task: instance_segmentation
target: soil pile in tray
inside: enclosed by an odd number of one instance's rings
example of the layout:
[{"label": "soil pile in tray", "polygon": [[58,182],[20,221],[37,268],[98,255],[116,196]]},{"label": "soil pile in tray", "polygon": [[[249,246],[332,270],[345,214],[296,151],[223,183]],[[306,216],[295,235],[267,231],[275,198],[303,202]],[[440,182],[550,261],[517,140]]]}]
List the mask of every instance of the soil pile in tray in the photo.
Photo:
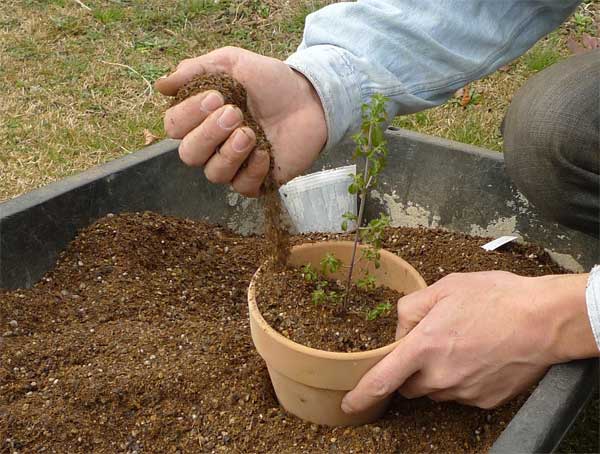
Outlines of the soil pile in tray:
[{"label": "soil pile in tray", "polygon": [[261,149],[267,151],[270,157],[270,170],[263,184],[261,197],[263,201],[264,221],[264,230],[267,241],[269,254],[273,259],[277,269],[284,267],[288,259],[290,248],[289,229],[283,216],[284,212],[280,195],[278,189],[281,185],[281,182],[276,181],[273,175],[274,160],[272,147],[264,131],[251,113],[247,103],[247,94],[245,88],[235,80],[226,74],[206,74],[194,78],[179,90],[172,104],[177,104],[191,96],[210,90],[218,90],[223,96],[226,104],[236,105],[243,112],[245,124],[255,131],[256,139],[256,149]]},{"label": "soil pile in tray", "polygon": [[[181,452],[380,453],[407,452],[486,452],[524,400],[524,396],[499,409],[489,411],[420,399],[409,401],[396,398],[385,417],[377,423],[355,428],[331,428],[314,426],[289,415],[279,408],[263,362],[252,346],[247,318],[246,288],[254,271],[267,255],[262,238],[243,238],[224,229],[196,222],[147,213],[110,216],[85,229],[61,256],[56,267],[32,289],[0,292],[0,452],[116,453]],[[401,253],[430,283],[453,271],[500,269],[534,275],[561,272],[538,247],[509,244],[504,252],[486,252],[479,247],[487,240],[433,230],[388,229],[383,247]]]},{"label": "soil pile in tray", "polygon": [[[342,313],[339,309],[340,303],[326,302],[315,304],[311,298],[312,292],[316,289],[316,285],[303,279],[300,268],[287,268],[266,276],[262,272],[257,281],[257,303],[260,311],[267,323],[288,338],[303,345],[329,351],[354,352],[375,349],[394,342],[395,338],[396,303],[403,294],[386,287],[380,287],[370,290],[364,290],[354,286],[346,310]],[[391,309],[372,320],[367,320],[367,314],[380,304],[389,304]],[[329,281],[326,291],[333,292],[343,298],[346,289],[335,281]]]}]

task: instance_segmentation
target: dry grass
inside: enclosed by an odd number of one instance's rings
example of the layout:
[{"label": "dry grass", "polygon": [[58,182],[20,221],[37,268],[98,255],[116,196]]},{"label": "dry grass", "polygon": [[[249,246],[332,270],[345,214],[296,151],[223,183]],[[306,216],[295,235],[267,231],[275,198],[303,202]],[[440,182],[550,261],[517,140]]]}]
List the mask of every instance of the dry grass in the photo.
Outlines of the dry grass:
[{"label": "dry grass", "polygon": [[[167,71],[181,59],[199,54],[224,45],[238,45],[260,53],[282,58],[292,52],[300,40],[305,14],[335,0],[146,0],[142,2],[127,0],[18,0],[0,3],[0,124],[0,136],[4,139],[0,146],[0,201],[133,151],[144,144],[144,128],[163,136],[161,115],[165,102],[159,95],[148,90],[148,84]],[[462,108],[457,100],[427,112],[396,119],[395,124],[423,132],[499,150],[501,145],[498,127],[513,93],[529,76],[548,62],[565,56],[565,35],[594,30],[593,22],[598,16],[598,4],[588,3],[581,7],[578,15],[548,40],[540,43],[506,72],[500,72],[471,85],[478,101]]]},{"label": "dry grass", "polygon": [[0,3],[0,120],[0,137],[4,138],[0,150],[0,201],[130,152],[144,145],[144,128],[163,135],[161,115],[165,102],[161,96],[148,90],[147,84],[166,72],[181,59],[199,54],[220,46],[234,44],[272,56],[283,57],[293,51],[300,39],[305,15],[325,3],[313,1],[274,1],[148,0],[142,2],[95,0],[83,1],[90,11],[72,0],[22,0]]},{"label": "dry grass", "polygon": [[[133,151],[144,144],[144,128],[163,136],[161,115],[165,102],[159,95],[148,90],[148,84],[167,71],[181,59],[199,54],[224,45],[236,45],[269,55],[282,58],[292,52],[300,40],[305,14],[334,0],[146,0],[142,2],[127,0],[18,0],[0,3],[0,125],[1,149],[0,201]],[[478,101],[462,108],[457,100],[427,112],[396,119],[395,124],[423,132],[499,150],[502,142],[497,128],[513,93],[529,76],[548,62],[565,56],[565,34],[592,31],[599,7],[593,3],[587,3],[581,8],[578,16],[511,66],[509,71],[498,73],[471,85]]]}]

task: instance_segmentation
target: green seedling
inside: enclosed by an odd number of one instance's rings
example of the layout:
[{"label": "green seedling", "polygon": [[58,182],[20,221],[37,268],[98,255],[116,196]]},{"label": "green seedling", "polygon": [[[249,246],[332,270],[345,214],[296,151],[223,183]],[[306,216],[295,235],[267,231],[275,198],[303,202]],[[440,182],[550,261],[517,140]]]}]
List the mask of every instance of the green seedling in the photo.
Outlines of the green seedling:
[{"label": "green seedling", "polygon": [[332,274],[338,271],[341,266],[341,261],[334,256],[330,253],[327,253],[320,263],[321,269],[323,275]]},{"label": "green seedling", "polygon": [[301,269],[302,276],[305,281],[310,282],[316,282],[320,279],[319,278],[317,271],[309,264],[305,264]]},{"label": "green seedling", "polygon": [[[347,230],[349,221],[356,222],[357,228],[354,240],[354,245],[346,283],[346,292],[343,305],[344,310],[347,307],[350,295],[352,278],[356,259],[356,252],[360,239],[370,246],[362,250],[362,258],[373,263],[376,268],[380,267],[379,254],[385,228],[390,225],[390,219],[383,215],[370,221],[366,226],[362,227],[367,196],[369,192],[377,186],[380,173],[384,169],[388,152],[386,142],[384,138],[384,125],[387,119],[387,113],[384,107],[388,99],[378,94],[373,96],[371,103],[362,105],[362,122],[360,132],[352,138],[357,145],[353,156],[355,160],[364,159],[364,170],[356,174],[348,188],[349,194],[359,194],[360,202],[358,217],[352,213],[347,213],[343,216],[342,229]],[[361,286],[374,286],[374,278],[366,273],[359,282]]]},{"label": "green seedling", "polygon": [[[342,299],[342,295],[334,290],[326,290],[329,284],[329,283],[326,279],[321,277],[315,268],[311,264],[306,264],[301,269],[302,278],[307,282],[315,284],[316,288],[311,295],[311,302],[316,305],[328,303],[338,304]],[[331,254],[327,254],[321,261],[322,272],[324,276],[330,273],[336,272],[341,267],[341,261],[337,259]]]},{"label": "green seedling", "polygon": [[393,306],[389,303],[380,303],[373,309],[369,311],[368,312],[366,316],[366,320],[372,321],[382,316],[389,314]]},{"label": "green seedling", "polygon": [[366,272],[362,279],[361,277],[357,282],[357,287],[361,289],[366,291],[374,289],[376,286],[376,281],[375,277],[367,273]]},{"label": "green seedling", "polygon": [[316,305],[318,305],[323,304],[327,302],[327,294],[325,290],[321,288],[317,288],[319,289],[314,290],[311,295],[311,302]]},{"label": "green seedling", "polygon": [[[319,275],[311,265],[305,265],[302,269],[303,278],[308,282],[316,283],[316,290],[313,291],[311,299],[314,304],[333,303],[342,303],[342,310],[346,310],[352,287],[352,277],[355,266],[357,248],[360,240],[369,247],[361,249],[361,259],[368,261],[376,268],[380,267],[380,250],[386,228],[390,226],[390,217],[381,215],[362,226],[367,196],[370,191],[377,187],[380,173],[384,169],[388,152],[386,142],[384,138],[384,125],[387,119],[385,107],[387,100],[384,96],[378,94],[373,96],[371,103],[362,105],[362,120],[360,132],[353,137],[357,146],[353,155],[354,160],[364,159],[363,171],[351,176],[354,178],[348,188],[349,194],[359,194],[360,202],[358,215],[348,212],[343,215],[342,230],[347,231],[350,222],[355,222],[357,226],[351,260],[347,277],[345,295],[343,296],[332,290],[326,291],[327,281]],[[322,275],[326,276],[340,270],[342,262],[329,252],[320,262]],[[376,287],[376,278],[365,271],[361,279],[357,280],[357,287],[364,290],[370,290]],[[381,304],[368,313],[367,319],[372,320],[387,312],[392,308],[389,304]]]}]

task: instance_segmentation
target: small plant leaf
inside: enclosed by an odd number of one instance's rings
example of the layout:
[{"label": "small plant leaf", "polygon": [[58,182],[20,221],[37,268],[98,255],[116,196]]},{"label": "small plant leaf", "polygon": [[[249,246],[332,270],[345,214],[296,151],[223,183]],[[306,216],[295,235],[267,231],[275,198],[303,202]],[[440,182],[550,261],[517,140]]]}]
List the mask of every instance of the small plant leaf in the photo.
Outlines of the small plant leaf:
[{"label": "small plant leaf", "polygon": [[390,303],[380,303],[373,309],[367,312],[366,318],[368,321],[372,321],[384,315],[386,315],[391,311],[392,307]]},{"label": "small plant leaf", "polygon": [[311,302],[316,305],[322,304],[326,302],[327,298],[327,296],[326,292],[322,289],[317,289],[312,292],[311,297]]},{"label": "small plant leaf", "polygon": [[321,270],[324,275],[337,272],[341,266],[341,261],[334,256],[330,253],[327,253],[320,263],[321,265]]},{"label": "small plant leaf", "polygon": [[375,277],[367,273],[366,272],[365,276],[357,281],[357,286],[361,289],[365,290],[366,291],[373,289],[376,287],[376,281]]},{"label": "small plant leaf", "polygon": [[330,303],[337,304],[342,300],[343,296],[342,294],[335,291],[329,291],[327,295],[327,298]]},{"label": "small plant leaf", "polygon": [[305,264],[301,269],[301,273],[304,280],[308,282],[315,282],[318,280],[318,276],[317,271],[313,268],[311,264]]}]

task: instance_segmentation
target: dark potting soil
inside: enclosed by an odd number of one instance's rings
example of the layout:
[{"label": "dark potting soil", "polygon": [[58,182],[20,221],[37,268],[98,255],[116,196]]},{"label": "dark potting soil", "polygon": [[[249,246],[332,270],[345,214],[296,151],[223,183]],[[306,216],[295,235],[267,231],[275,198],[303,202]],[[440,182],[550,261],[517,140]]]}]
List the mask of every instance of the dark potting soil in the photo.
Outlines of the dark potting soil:
[{"label": "dark potting soil", "polygon": [[273,172],[274,161],[272,147],[263,129],[253,116],[247,101],[247,94],[245,88],[238,82],[227,74],[203,74],[195,77],[178,90],[172,105],[175,105],[192,96],[210,90],[217,90],[223,95],[225,103],[237,106],[243,113],[244,123],[254,131],[256,136],[256,149],[267,151],[270,157],[270,170],[262,185],[261,192],[261,198],[263,206],[265,235],[267,242],[269,256],[274,259],[273,263],[277,269],[283,268],[287,262],[290,250],[290,242],[289,227],[283,214],[284,210],[278,189],[283,183],[275,180]]},{"label": "dark potting soil", "polygon": [[[276,402],[264,363],[252,345],[248,326],[246,289],[253,273],[266,256],[264,239],[257,237],[243,238],[224,229],[192,221],[146,213],[109,216],[82,231],[61,256],[55,268],[31,289],[0,291],[0,452],[114,453],[213,452],[347,453],[440,452],[486,452],[527,397],[522,395],[503,407],[489,411],[448,403],[435,403],[427,399],[406,400],[396,397],[385,417],[374,424],[353,428],[325,428],[305,423],[281,410]],[[530,276],[562,272],[539,247],[509,244],[500,252],[486,252],[479,247],[487,240],[443,231],[401,228],[387,230],[384,247],[403,256],[431,283],[452,272],[500,269]],[[317,240],[327,236],[294,237],[295,242]]]},{"label": "dark potting soil", "polygon": [[[396,303],[403,294],[386,287],[380,287],[370,290],[364,290],[353,286],[346,310],[340,311],[340,302],[329,301],[318,303],[312,301],[312,292],[318,287],[312,282],[308,282],[303,278],[301,268],[290,267],[276,272],[260,274],[257,280],[257,304],[267,323],[288,338],[303,345],[323,350],[347,352],[365,351],[381,347],[394,342],[395,338]],[[368,313],[381,304],[389,304],[391,309],[372,320],[367,319]],[[345,290],[341,283],[329,280],[326,292],[334,292],[343,298]]]}]

